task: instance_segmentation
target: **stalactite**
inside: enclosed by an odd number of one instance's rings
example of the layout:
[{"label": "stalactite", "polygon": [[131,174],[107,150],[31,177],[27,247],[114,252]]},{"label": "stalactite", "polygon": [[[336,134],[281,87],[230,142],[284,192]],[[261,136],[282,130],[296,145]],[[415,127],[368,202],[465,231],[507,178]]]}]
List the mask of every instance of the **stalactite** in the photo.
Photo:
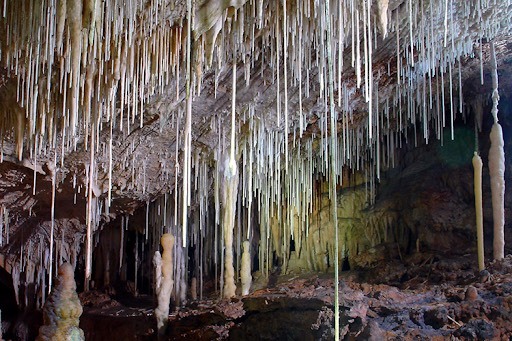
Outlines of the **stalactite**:
[{"label": "stalactite", "polygon": [[188,223],[187,218],[190,194],[191,154],[190,147],[191,149],[191,135],[192,105],[191,82],[192,75],[191,70],[192,56],[191,27],[193,22],[192,11],[192,0],[187,0],[187,47],[186,51],[187,55],[186,62],[186,117],[184,143],[184,149],[183,184],[182,218],[182,239],[183,247],[186,247],[187,243],[187,225]]},{"label": "stalactite", "polygon": [[[88,188],[87,201],[87,210],[86,214],[87,218],[86,243],[86,249],[85,253],[86,261],[84,285],[85,290],[89,290],[89,283],[91,278],[92,266],[92,249],[93,226],[94,222],[93,215],[93,206],[95,206],[95,202],[93,187],[95,186],[94,182],[95,160],[95,149],[96,136],[95,129],[91,129],[91,134],[90,156],[89,169]],[[93,123],[93,128],[95,125]]]},{"label": "stalactite", "polygon": [[70,51],[71,55],[72,83],[71,110],[70,122],[69,124],[71,128],[71,134],[74,138],[76,135],[76,128],[78,124],[78,107],[80,84],[80,63],[82,43],[82,0],[69,0],[69,3],[66,4],[67,8],[67,20],[69,28],[71,43]]},{"label": "stalactite", "polygon": [[[334,265],[335,275],[334,281],[335,321],[335,339],[339,341],[340,335],[340,329],[339,322],[340,318],[339,313],[339,249],[338,223],[337,202],[337,162],[336,158],[337,150],[337,117],[335,116],[334,99],[334,75],[331,34],[330,6],[328,2],[325,3],[325,13],[327,24],[326,26],[327,46],[326,45],[329,74],[329,107],[331,122],[331,155],[330,190],[331,208],[333,224],[335,235]],[[370,54],[369,62],[371,65],[371,52]],[[368,16],[370,10],[368,6]],[[369,45],[371,45],[371,38],[370,41]]]},{"label": "stalactite", "polygon": [[51,213],[51,226],[49,246],[49,252],[50,256],[49,265],[49,276],[48,293],[50,293],[52,289],[52,283],[53,273],[52,269],[53,263],[53,256],[54,240],[55,218],[55,198],[56,176],[57,171],[56,166],[56,154],[54,157],[54,162],[52,166],[51,173],[52,190]]},{"label": "stalactite", "polygon": [[379,27],[382,35],[384,39],[386,39],[388,32],[388,13],[389,0],[378,0],[377,3],[377,8],[379,19]]}]

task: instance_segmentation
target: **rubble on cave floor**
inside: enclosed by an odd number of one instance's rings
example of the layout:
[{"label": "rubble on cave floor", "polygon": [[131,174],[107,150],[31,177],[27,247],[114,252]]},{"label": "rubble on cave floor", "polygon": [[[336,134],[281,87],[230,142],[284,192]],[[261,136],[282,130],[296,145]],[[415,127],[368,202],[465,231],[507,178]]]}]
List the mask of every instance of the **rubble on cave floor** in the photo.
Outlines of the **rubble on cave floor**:
[{"label": "rubble on cave floor", "polygon": [[[417,254],[400,261],[390,261],[377,264],[372,270],[343,272],[340,277],[340,325],[342,338],[349,340],[508,340],[512,337],[512,254],[503,260],[489,263],[486,271],[480,274],[476,269],[474,255],[468,255],[451,258],[433,254]],[[280,276],[272,288],[259,289],[244,297],[218,301],[214,299],[190,302],[184,307],[178,308],[170,315],[170,323],[167,335],[170,340],[214,340],[218,339],[241,340],[253,339],[272,340],[308,340],[333,339],[334,329],[334,282],[331,273],[317,274],[290,274]],[[153,318],[149,309],[125,307],[117,304],[108,304],[102,309],[91,307],[86,309],[81,326],[85,329],[87,340],[100,340],[110,328],[103,330],[100,325],[117,319],[117,331],[129,325],[134,339],[151,339],[154,331]],[[97,318],[102,314],[110,317]],[[119,316],[112,316],[115,311]]]}]

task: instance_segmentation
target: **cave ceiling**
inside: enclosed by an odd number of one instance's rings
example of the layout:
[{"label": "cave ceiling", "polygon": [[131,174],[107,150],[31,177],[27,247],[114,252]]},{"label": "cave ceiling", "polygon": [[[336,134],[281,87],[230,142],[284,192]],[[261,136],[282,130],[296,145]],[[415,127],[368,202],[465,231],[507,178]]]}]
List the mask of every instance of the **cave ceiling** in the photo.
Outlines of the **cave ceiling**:
[{"label": "cave ceiling", "polygon": [[[57,225],[73,218],[73,233],[84,234],[89,201],[94,197],[97,225],[133,211],[160,196],[181,189],[187,150],[187,78],[191,100],[190,161],[195,171],[203,165],[213,170],[230,147],[231,113],[235,103],[236,147],[241,173],[254,166],[242,156],[249,145],[277,139],[275,154],[281,154],[276,167],[288,169],[286,160],[324,153],[325,140],[331,135],[329,84],[333,86],[332,98],[337,122],[336,133],[345,141],[353,141],[340,158],[343,167],[356,168],[375,163],[374,152],[388,135],[398,136],[414,124],[423,137],[438,138],[442,129],[450,129],[452,111],[455,118],[490,99],[491,40],[494,42],[502,97],[512,90],[510,68],[512,2],[492,0],[424,0],[330,1],[329,14],[323,1],[279,1],[209,0],[192,2],[190,36],[186,1],[176,0],[78,0],[56,1],[46,0],[2,0],[0,10],[0,132],[1,136],[0,193],[1,214],[5,222],[1,246],[4,253],[15,253],[28,238],[48,237],[52,213]],[[192,195],[191,211],[200,205]],[[213,178],[206,179],[206,187],[213,188]],[[52,187],[56,206],[52,211]],[[237,75],[233,84],[234,64]],[[441,112],[447,117],[440,123]]]}]

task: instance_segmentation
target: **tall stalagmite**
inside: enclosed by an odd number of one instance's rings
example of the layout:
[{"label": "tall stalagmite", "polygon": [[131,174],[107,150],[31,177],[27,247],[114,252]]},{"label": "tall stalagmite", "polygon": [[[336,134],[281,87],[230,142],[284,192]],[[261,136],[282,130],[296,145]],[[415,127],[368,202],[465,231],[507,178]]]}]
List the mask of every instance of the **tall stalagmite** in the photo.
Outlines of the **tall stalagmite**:
[{"label": "tall stalagmite", "polygon": [[491,41],[491,65],[492,69],[491,73],[493,86],[492,99],[492,113],[494,120],[490,135],[491,146],[489,152],[489,170],[491,181],[492,202],[493,212],[494,231],[493,248],[494,259],[500,259],[504,258],[504,206],[505,184],[505,165],[504,144],[502,127],[498,122],[498,103],[499,99],[497,66],[495,52],[494,43]]},{"label": "tall stalagmite", "polygon": [[78,327],[79,323],[79,318],[83,311],[80,301],[76,292],[76,285],[73,268],[68,262],[60,266],[58,272],[59,276],[57,285],[52,292],[45,305],[43,311],[44,325],[40,327],[37,341],[76,341],[85,340],[83,331]]},{"label": "tall stalagmite", "polygon": [[472,160],[474,171],[474,188],[476,221],[477,241],[477,248],[478,266],[480,271],[484,270],[485,266],[484,261],[484,247],[483,224],[483,218],[482,195],[482,170],[483,164],[481,158],[476,151]]},{"label": "tall stalagmite", "polygon": [[236,287],[234,277],[233,254],[233,239],[238,185],[239,180],[238,175],[238,168],[229,161],[225,164],[222,193],[223,214],[222,223],[224,235],[225,251],[224,289],[224,298],[230,298],[235,296]]},{"label": "tall stalagmite", "polygon": [[156,250],[153,260],[155,266],[156,292],[158,299],[158,305],[155,311],[155,315],[157,322],[158,334],[161,335],[165,334],[166,329],[168,322],[170,298],[172,291],[174,282],[173,275],[173,249],[175,237],[169,233],[167,233],[161,236],[161,243],[163,250],[162,256],[160,256],[160,252]]},{"label": "tall stalagmite", "polygon": [[250,246],[250,242],[247,240],[243,242],[243,251],[241,261],[241,274],[240,272],[242,287],[242,295],[248,295],[251,285],[252,281],[251,270],[251,261]]}]

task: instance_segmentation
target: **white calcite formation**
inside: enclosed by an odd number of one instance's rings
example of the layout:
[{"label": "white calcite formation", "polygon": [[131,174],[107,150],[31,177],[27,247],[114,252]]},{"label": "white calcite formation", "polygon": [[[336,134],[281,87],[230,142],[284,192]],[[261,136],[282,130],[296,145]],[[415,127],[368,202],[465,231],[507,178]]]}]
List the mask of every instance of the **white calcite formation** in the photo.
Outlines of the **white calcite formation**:
[{"label": "white calcite formation", "polygon": [[474,170],[474,184],[475,206],[476,220],[477,242],[478,266],[480,271],[484,270],[485,266],[484,261],[484,246],[483,223],[483,218],[482,195],[482,172],[483,164],[481,159],[479,155],[475,151],[472,161],[473,166]]},{"label": "white calcite formation", "polygon": [[164,334],[168,321],[170,299],[174,284],[173,273],[173,248],[175,239],[173,235],[169,233],[162,235],[161,242],[163,250],[162,256],[160,258],[160,254],[157,250],[153,259],[156,270],[156,291],[158,299],[158,305],[155,311],[155,315],[157,322],[157,326],[159,335]]},{"label": "white calcite formation", "polygon": [[497,122],[492,127],[490,136],[491,144],[489,152],[489,172],[491,179],[492,207],[493,207],[494,234],[493,251],[494,259],[502,259],[504,256],[504,206],[505,184],[504,177],[505,167],[504,163],[505,159],[504,152],[504,145],[502,128]]},{"label": "white calcite formation", "polygon": [[251,268],[251,263],[250,244],[247,240],[243,242],[243,250],[241,262],[241,272],[240,272],[242,287],[242,295],[248,295],[251,285],[252,281]]},{"label": "white calcite formation", "polygon": [[44,324],[40,328],[37,340],[42,341],[76,341],[85,340],[84,333],[79,327],[79,318],[83,311],[80,301],[76,292],[76,283],[74,277],[74,270],[70,264],[66,263],[60,266],[58,272],[58,283],[54,288],[43,309],[43,314]]},{"label": "white calcite formation", "polygon": [[384,39],[387,37],[388,29],[388,13],[389,0],[377,0],[377,4],[378,22],[381,33]]},{"label": "white calcite formation", "polygon": [[233,232],[235,221],[238,184],[238,169],[231,164],[231,162],[226,159],[226,163],[224,173],[222,193],[222,198],[223,212],[222,223],[224,234],[225,253],[224,266],[224,298],[230,298],[235,296],[236,286],[234,277],[233,254]]},{"label": "white calcite formation", "polygon": [[505,185],[505,165],[504,144],[502,127],[498,122],[498,104],[499,100],[497,64],[496,60],[494,43],[491,41],[491,65],[492,69],[491,73],[493,89],[492,96],[492,107],[491,112],[494,119],[494,123],[491,129],[490,137],[491,145],[489,152],[489,170],[491,186],[493,215],[494,228],[493,249],[493,253],[494,259],[504,259],[504,207]]}]

